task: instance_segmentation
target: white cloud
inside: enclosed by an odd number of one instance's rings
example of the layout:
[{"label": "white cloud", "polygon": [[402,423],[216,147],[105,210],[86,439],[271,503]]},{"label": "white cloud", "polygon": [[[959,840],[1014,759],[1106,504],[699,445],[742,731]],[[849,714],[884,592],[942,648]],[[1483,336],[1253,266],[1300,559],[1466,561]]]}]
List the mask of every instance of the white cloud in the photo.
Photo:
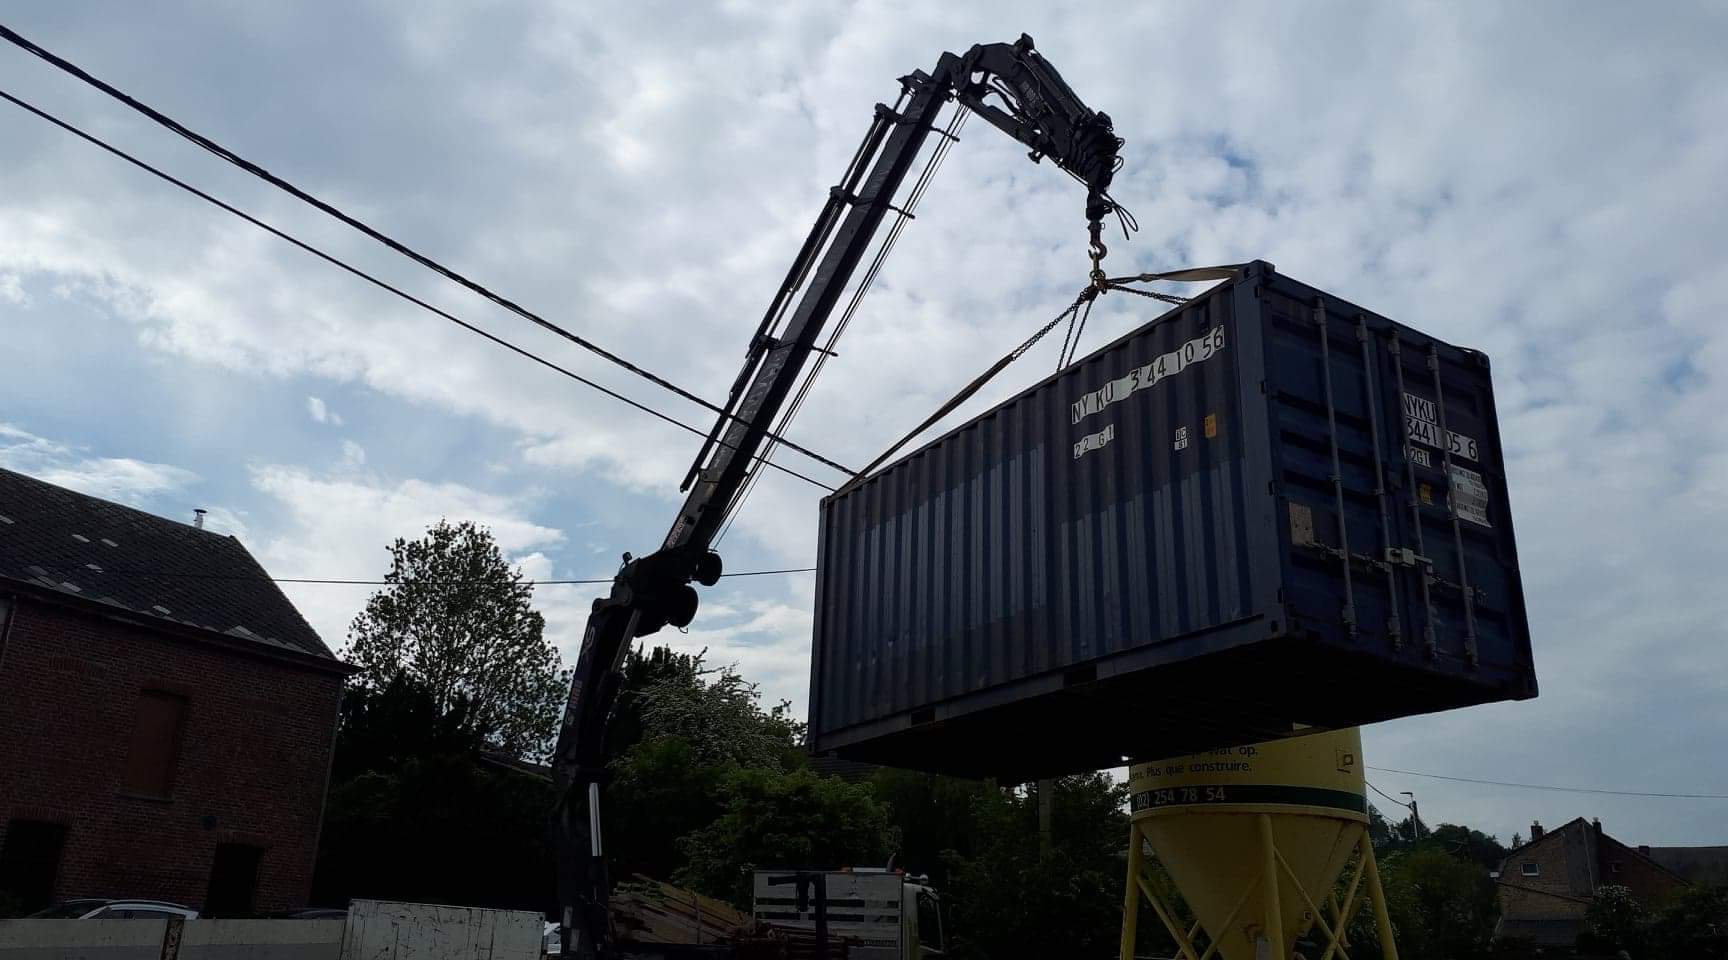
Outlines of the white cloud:
[{"label": "white cloud", "polygon": [[[340,579],[380,579],[390,566],[386,547],[398,537],[417,538],[439,520],[472,521],[491,530],[500,547],[508,556],[563,542],[562,532],[529,519],[529,504],[459,484],[415,479],[394,481],[346,470],[331,477],[291,465],[260,465],[251,469],[251,484],[284,518],[278,530],[256,548],[259,558],[274,577]],[[284,584],[284,588],[333,650],[344,645],[348,625],[375,587]]]},{"label": "white cloud", "polygon": [[41,480],[101,498],[136,506],[155,496],[181,490],[198,479],[193,472],[171,465],[124,457],[91,456],[85,448],[72,446],[38,436],[15,426],[0,421],[0,466],[35,477]]},{"label": "white cloud", "polygon": [[341,416],[330,410],[325,401],[316,396],[308,396],[306,400],[308,414],[314,422],[341,427],[344,422]]},{"label": "white cloud", "polygon": [[248,542],[249,530],[245,518],[246,512],[221,506],[215,506],[206,509],[204,528],[213,532],[235,537],[244,544]]},{"label": "white cloud", "polygon": [[30,304],[29,298],[22,286],[21,278],[18,274],[0,272],[0,302],[22,306]]}]

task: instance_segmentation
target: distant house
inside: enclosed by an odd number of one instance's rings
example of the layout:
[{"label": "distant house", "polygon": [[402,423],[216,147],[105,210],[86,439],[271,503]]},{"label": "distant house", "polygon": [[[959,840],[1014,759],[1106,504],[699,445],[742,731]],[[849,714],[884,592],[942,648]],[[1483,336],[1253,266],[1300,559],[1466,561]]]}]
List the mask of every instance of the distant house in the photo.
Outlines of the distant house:
[{"label": "distant house", "polygon": [[1693,884],[1710,885],[1728,885],[1728,846],[1655,847],[1640,846],[1638,851]]},{"label": "distant house", "polygon": [[309,892],[343,680],[352,671],[336,658],[243,546],[236,540],[0,469],[0,898],[27,907],[72,897],[152,898],[184,903],[218,916],[302,907]]},{"label": "distant house", "polygon": [[1656,904],[1688,881],[1637,848],[1629,847],[1603,832],[1600,821],[1578,818],[1554,830],[1545,830],[1540,823],[1532,823],[1530,841],[1507,853],[1496,880],[1501,913],[1496,939],[1525,939],[1539,946],[1571,948],[1585,928],[1586,913],[1598,890],[1605,886],[1623,886],[1645,904]]}]

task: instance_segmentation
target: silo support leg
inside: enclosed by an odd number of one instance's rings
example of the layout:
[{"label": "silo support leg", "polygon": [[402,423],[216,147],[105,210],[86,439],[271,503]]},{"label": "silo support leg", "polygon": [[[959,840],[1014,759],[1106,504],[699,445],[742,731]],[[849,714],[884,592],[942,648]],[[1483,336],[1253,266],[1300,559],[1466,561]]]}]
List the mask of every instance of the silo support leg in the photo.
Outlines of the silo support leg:
[{"label": "silo support leg", "polygon": [[1143,839],[1137,823],[1131,823],[1127,871],[1123,909],[1123,921],[1120,945],[1119,960],[1134,960],[1134,953],[1137,940],[1137,929],[1140,895],[1140,881],[1143,864]]},{"label": "silo support leg", "polygon": [[1328,946],[1320,960],[1332,960],[1333,956],[1349,946],[1347,935],[1347,929],[1358,907],[1357,899],[1367,860],[1359,855],[1343,900],[1340,904],[1329,893],[1329,899],[1336,912],[1336,923],[1338,930],[1336,942]]},{"label": "silo support leg", "polygon": [[1370,840],[1365,831],[1360,841],[1361,856],[1363,860],[1366,879],[1369,886],[1368,894],[1374,909],[1377,928],[1382,947],[1384,960],[1398,960],[1392,927],[1386,905],[1384,892]]},{"label": "silo support leg", "polygon": [[1199,924],[1185,934],[1176,923],[1175,911],[1163,903],[1146,879],[1144,873],[1143,837],[1137,825],[1131,825],[1127,880],[1123,906],[1123,924],[1119,955],[1120,960],[1133,960],[1136,941],[1140,900],[1144,899],[1150,905],[1174,940],[1184,960],[1205,960],[1197,955],[1193,940],[1199,929]]},{"label": "silo support leg", "polygon": [[1263,857],[1261,882],[1265,885],[1265,911],[1261,936],[1269,952],[1269,956],[1275,960],[1285,960],[1288,956],[1283,943],[1283,920],[1278,887],[1278,860],[1271,817],[1266,814],[1258,814],[1258,821]]},{"label": "silo support leg", "polygon": [[1335,950],[1342,960],[1349,960],[1349,957],[1341,945],[1341,932],[1334,932],[1333,928],[1326,921],[1324,913],[1303,886],[1301,879],[1290,866],[1287,860],[1274,847],[1274,852],[1278,863],[1292,882],[1293,887],[1299,895],[1318,926],[1327,939],[1328,954]]},{"label": "silo support leg", "polygon": [[1176,941],[1179,951],[1186,960],[1203,960],[1197,956],[1190,936],[1185,936],[1176,922],[1174,911],[1165,905],[1142,876],[1139,880],[1140,890],[1159,917],[1172,937]]}]

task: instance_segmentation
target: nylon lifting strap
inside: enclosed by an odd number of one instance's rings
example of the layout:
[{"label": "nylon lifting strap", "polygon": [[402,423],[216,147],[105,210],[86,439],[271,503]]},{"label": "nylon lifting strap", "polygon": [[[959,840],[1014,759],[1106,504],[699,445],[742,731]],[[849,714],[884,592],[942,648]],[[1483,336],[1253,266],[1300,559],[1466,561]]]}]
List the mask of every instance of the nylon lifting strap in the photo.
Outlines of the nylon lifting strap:
[{"label": "nylon lifting strap", "polygon": [[1229,264],[1103,279],[1088,284],[1068,307],[961,389],[909,432],[874,459],[835,491],[834,496],[846,494],[864,481],[874,471],[908,444],[973,396],[1010,364],[1021,357],[1058,325],[1069,319],[1105,292],[1113,290],[1139,295],[1178,305],[1187,302],[1189,298],[1131,288],[1130,283],[1159,281],[1180,282],[1200,282],[1231,279],[1239,273],[1247,264]]}]

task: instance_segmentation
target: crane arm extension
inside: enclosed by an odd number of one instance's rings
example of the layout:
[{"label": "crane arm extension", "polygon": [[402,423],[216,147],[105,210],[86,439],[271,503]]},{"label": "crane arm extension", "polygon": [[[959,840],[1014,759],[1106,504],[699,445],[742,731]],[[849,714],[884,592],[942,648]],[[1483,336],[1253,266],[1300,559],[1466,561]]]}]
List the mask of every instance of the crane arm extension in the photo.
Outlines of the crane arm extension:
[{"label": "crane arm extension", "polygon": [[[605,737],[621,682],[621,664],[633,640],[669,625],[686,626],[694,616],[698,598],[691,582],[712,585],[721,574],[720,559],[710,548],[725,514],[743,488],[756,453],[803,370],[826,323],[863,258],[946,101],[955,99],[1028,147],[1034,160],[1047,156],[1088,187],[1087,216],[1093,227],[1115,207],[1107,193],[1121,144],[1107,115],[1088,109],[1023,35],[1017,43],[976,45],[964,55],[944,53],[933,72],[906,76],[898,110],[879,104],[870,130],[824,207],[750,343],[725,407],[685,480],[686,498],[659,550],[641,559],[626,558],[608,597],[595,601],[576,663],[553,758],[559,797],[553,818],[566,953],[581,959],[605,955],[609,948],[608,880],[599,827],[599,786],[605,775]],[[796,307],[786,310],[802,288]]]}]

